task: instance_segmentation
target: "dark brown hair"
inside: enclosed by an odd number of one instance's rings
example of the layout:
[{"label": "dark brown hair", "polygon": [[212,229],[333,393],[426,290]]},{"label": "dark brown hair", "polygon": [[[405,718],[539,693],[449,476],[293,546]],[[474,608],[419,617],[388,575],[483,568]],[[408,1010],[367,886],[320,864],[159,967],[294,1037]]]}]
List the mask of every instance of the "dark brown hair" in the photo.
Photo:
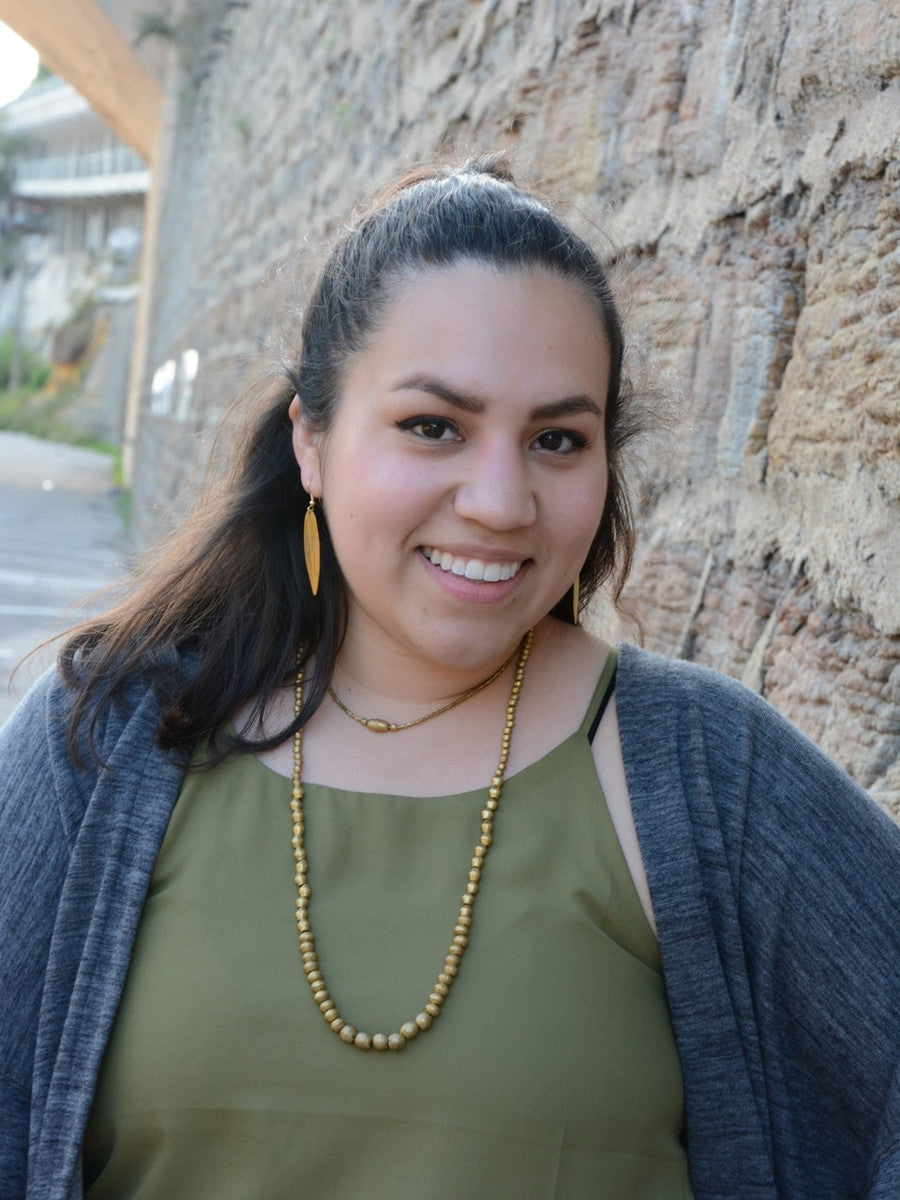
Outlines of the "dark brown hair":
[{"label": "dark brown hair", "polygon": [[[161,706],[159,744],[187,756],[203,738],[222,729],[238,708],[251,701],[255,718],[296,672],[299,646],[309,667],[302,712],[294,723],[264,740],[219,737],[213,759],[232,748],[260,750],[279,744],[312,715],[325,695],[347,621],[344,582],[320,512],[322,574],[318,597],[311,596],[303,560],[301,526],[307,500],[292,447],[288,405],[296,392],[305,422],[325,432],[334,416],[348,359],[365,347],[402,279],[418,271],[445,268],[465,259],[483,262],[502,272],[539,268],[571,280],[594,304],[608,342],[610,362],[605,414],[609,483],[603,516],[580,573],[582,606],[607,582],[617,604],[631,563],[635,532],[620,465],[624,446],[639,430],[639,418],[623,376],[624,336],[606,271],[594,250],[546,206],[514,183],[505,159],[492,155],[455,168],[423,167],[399,179],[342,231],[319,271],[301,324],[298,349],[285,355],[281,378],[246,394],[239,403],[247,418],[230,474],[204,496],[190,518],[145,561],[131,594],[111,612],[75,630],[59,656],[64,679],[77,689],[70,726],[70,749],[76,754],[81,733],[91,737],[98,715],[138,677],[153,687]],[[560,618],[572,621],[571,592],[553,610]]]}]

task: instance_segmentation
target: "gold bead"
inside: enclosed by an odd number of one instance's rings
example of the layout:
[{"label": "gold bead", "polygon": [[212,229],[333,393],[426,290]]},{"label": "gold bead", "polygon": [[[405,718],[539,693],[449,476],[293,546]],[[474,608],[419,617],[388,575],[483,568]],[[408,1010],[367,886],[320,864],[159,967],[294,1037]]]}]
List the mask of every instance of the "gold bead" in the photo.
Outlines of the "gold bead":
[{"label": "gold bead", "polygon": [[[290,808],[292,820],[291,838],[297,894],[295,919],[304,971],[314,998],[330,1028],[345,1042],[363,1050],[400,1050],[421,1031],[429,1029],[448,995],[467,947],[483,864],[493,833],[493,815],[497,810],[508,762],[517,706],[534,638],[534,631],[529,629],[520,646],[513,685],[508,700],[498,762],[481,815],[481,833],[470,861],[468,879],[454,927],[454,935],[435,985],[422,1012],[394,1033],[373,1035],[357,1030],[341,1018],[330,997],[319,966],[308,915],[311,892],[307,878],[307,857],[304,844],[302,727],[294,734],[292,786]],[[395,724],[379,718],[363,718],[350,712],[332,692],[332,697],[354,720],[377,732],[395,731],[415,726],[452,708],[493,682],[509,664],[508,660],[496,672],[476,687],[443,707],[406,724]],[[299,717],[303,703],[303,670],[301,666],[297,673],[294,692],[294,715]]]}]

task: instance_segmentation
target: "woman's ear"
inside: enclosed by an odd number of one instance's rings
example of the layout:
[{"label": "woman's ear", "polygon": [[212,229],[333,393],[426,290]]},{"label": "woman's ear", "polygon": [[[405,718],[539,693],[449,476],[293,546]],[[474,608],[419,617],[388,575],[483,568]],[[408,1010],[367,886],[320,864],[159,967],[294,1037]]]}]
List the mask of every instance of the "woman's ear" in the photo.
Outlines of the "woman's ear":
[{"label": "woman's ear", "polygon": [[303,420],[298,396],[295,394],[289,406],[289,415],[293,426],[292,439],[293,451],[301,473],[301,480],[305,491],[311,496],[321,498],[322,493],[319,451],[320,432],[314,430]]}]

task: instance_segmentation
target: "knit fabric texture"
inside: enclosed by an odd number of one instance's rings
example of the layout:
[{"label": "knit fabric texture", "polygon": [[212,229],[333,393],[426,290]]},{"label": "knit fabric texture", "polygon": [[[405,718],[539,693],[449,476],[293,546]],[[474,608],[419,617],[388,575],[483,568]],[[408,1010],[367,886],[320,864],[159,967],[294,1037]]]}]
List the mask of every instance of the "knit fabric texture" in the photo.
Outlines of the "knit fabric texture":
[{"label": "knit fabric texture", "polygon": [[[615,699],[630,797],[656,916],[665,980],[685,1085],[687,1147],[696,1200],[896,1200],[900,1187],[900,830],[845,775],[763,701],[725,676],[626,646],[621,646]],[[117,1007],[147,886],[184,772],[154,745],[159,711],[153,694],[136,683],[124,703],[110,708],[96,736],[102,761],[76,770],[65,750],[67,692],[53,673],[38,683],[0,734],[0,1200],[81,1200],[81,1140],[99,1066]]]}]

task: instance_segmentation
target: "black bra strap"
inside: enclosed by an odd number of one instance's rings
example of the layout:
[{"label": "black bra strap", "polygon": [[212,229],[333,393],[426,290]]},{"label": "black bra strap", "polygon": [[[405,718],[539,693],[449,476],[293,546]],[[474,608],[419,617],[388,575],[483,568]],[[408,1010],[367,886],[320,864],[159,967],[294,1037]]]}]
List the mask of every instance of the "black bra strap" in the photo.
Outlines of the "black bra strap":
[{"label": "black bra strap", "polygon": [[588,732],[588,741],[592,744],[600,723],[602,719],[614,691],[616,675],[616,668],[614,667],[611,675],[595,715]]}]

